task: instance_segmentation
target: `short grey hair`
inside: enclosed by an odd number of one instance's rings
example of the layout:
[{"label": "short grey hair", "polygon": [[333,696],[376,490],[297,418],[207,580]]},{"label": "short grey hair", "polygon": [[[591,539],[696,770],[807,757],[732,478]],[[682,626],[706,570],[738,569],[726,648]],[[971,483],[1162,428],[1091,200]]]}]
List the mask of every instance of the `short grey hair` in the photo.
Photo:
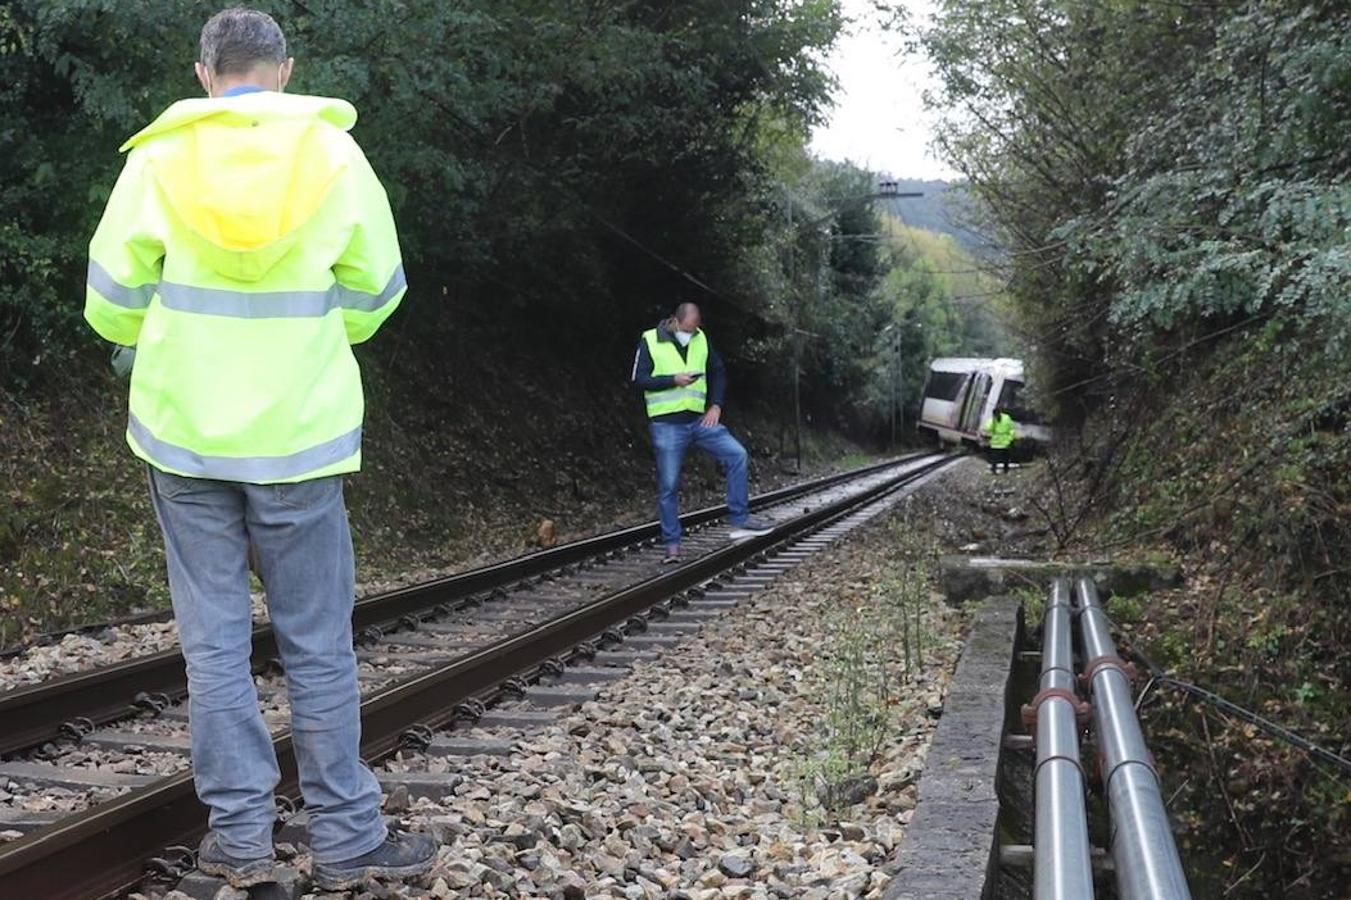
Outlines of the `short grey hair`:
[{"label": "short grey hair", "polygon": [[691,314],[698,314],[700,311],[697,303],[686,301],[680,303],[675,309],[673,317],[676,321],[681,322],[685,321]]},{"label": "short grey hair", "polygon": [[285,38],[277,22],[269,15],[260,11],[243,7],[235,7],[220,11],[211,17],[203,27],[200,38],[200,60],[208,71],[216,75],[241,75],[249,73],[256,65],[263,63],[282,64],[287,58],[287,47]]}]

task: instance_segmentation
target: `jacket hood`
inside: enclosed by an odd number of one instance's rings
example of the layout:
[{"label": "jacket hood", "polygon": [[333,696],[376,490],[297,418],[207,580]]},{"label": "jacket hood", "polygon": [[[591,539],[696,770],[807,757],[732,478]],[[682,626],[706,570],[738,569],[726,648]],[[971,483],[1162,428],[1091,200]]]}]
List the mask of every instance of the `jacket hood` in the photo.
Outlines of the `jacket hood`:
[{"label": "jacket hood", "polygon": [[126,142],[121,149],[146,153],[148,167],[174,214],[193,239],[200,258],[221,274],[240,281],[259,281],[291,248],[297,231],[314,217],[349,164],[351,140],[344,134],[356,122],[356,110],[344,100],[273,92],[256,92],[229,97],[182,100],[171,105],[157,119]]}]

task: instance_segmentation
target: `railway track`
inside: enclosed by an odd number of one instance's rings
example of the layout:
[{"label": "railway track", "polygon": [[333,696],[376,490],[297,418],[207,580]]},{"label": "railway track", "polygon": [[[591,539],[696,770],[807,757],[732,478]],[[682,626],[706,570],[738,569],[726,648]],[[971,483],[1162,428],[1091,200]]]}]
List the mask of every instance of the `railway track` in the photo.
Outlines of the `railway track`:
[{"label": "railway track", "polygon": [[[183,658],[177,647],[19,688],[0,694],[0,755],[26,750],[127,716],[140,707],[166,706],[186,696]],[[513,591],[538,578],[557,579],[568,574],[569,566],[593,571],[598,586],[613,580],[601,575],[651,567],[644,554],[660,537],[657,523],[647,523],[360,600],[354,609],[353,630],[368,639],[384,632],[404,628],[425,617],[442,614],[456,606],[473,603],[495,591]],[[798,484],[756,496],[751,505],[758,512],[885,470],[896,463],[887,462]],[[697,552],[714,546],[718,540],[700,532],[726,514],[726,506],[714,506],[682,515],[682,522],[692,537],[686,549]],[[270,625],[261,622],[253,633],[252,661],[255,673],[274,667],[278,653]]]},{"label": "railway track", "polygon": [[[954,460],[943,455],[918,455],[760,496],[756,510],[776,524],[773,533],[730,545],[712,525],[723,509],[702,510],[686,516],[692,560],[673,569],[661,567],[654,525],[629,529],[361,601],[354,615],[362,689],[363,756],[373,764],[402,750],[457,753],[444,728],[489,719],[488,706],[502,700],[545,706],[576,694],[561,686],[605,677],[640,653],[668,646],[706,617],[781,573],[895,500],[902,488],[916,486]],[[0,896],[96,899],[114,896],[142,882],[147,860],[162,858],[165,848],[194,841],[205,829],[205,813],[192,791],[181,657],[174,650],[0,696],[4,748],[30,750],[26,758],[0,762],[0,787],[67,793],[70,810],[0,822],[0,827],[29,833],[0,847]],[[270,629],[265,624],[254,631],[255,679],[283,774],[278,796],[297,798],[295,762],[289,733],[284,679],[278,669]]]}]

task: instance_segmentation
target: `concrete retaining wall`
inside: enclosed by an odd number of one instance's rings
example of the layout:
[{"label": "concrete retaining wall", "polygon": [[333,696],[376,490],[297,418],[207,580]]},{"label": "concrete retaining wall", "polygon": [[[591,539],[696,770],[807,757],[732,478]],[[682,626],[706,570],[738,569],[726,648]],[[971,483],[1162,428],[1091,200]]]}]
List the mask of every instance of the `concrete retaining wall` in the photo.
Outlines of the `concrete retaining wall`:
[{"label": "concrete retaining wall", "polygon": [[992,597],[976,607],[974,621],[946,699],[942,718],[932,741],[920,781],[918,802],[893,867],[896,873],[883,900],[978,900],[994,885],[996,824],[999,810],[996,788],[1008,688],[1018,625],[1018,603],[1010,597]]}]

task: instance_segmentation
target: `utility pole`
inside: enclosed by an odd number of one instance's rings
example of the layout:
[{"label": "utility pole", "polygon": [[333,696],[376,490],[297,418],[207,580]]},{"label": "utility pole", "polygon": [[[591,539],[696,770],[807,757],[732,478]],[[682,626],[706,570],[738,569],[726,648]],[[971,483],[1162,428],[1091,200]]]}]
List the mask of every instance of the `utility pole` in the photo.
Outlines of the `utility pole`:
[{"label": "utility pole", "polygon": [[892,438],[887,444],[889,450],[896,450],[896,410],[897,396],[896,382],[900,375],[896,370],[901,368],[897,364],[897,358],[900,354],[901,334],[893,334],[892,339],[892,347],[897,352],[892,354],[892,365],[886,366],[893,373],[889,380],[892,384]]},{"label": "utility pole", "polygon": [[796,241],[793,226],[793,205],[790,195],[787,199],[787,219],[789,238],[789,287],[792,304],[792,342],[793,376],[792,380],[794,413],[794,438],[796,469],[800,474],[802,466],[801,439],[801,404],[800,389],[801,367],[801,301],[796,279]]},{"label": "utility pole", "polygon": [[[900,424],[900,432],[904,434],[904,407],[902,349],[903,328],[897,330],[895,338],[895,359],[898,402],[896,416]],[[895,442],[895,434],[893,430],[893,445]]]},{"label": "utility pole", "polygon": [[881,332],[882,336],[891,335],[892,342],[887,362],[889,377],[889,412],[890,434],[889,449],[896,446],[898,427],[902,434],[904,429],[903,354],[902,342],[905,329],[911,327],[922,329],[922,323],[905,319],[891,322]]}]

